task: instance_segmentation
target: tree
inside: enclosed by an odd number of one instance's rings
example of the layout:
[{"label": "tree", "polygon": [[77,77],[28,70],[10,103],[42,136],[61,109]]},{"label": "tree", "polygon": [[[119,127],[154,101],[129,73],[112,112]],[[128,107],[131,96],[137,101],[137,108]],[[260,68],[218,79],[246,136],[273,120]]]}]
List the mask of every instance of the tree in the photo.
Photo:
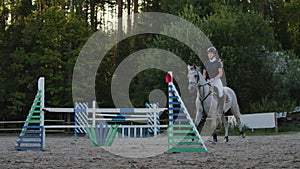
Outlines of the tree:
[{"label": "tree", "polygon": [[[25,29],[25,19],[30,15],[33,8],[31,1],[2,1],[0,8],[4,10],[0,12],[4,15],[1,15],[1,27],[0,36],[3,36],[0,43],[2,43],[0,48],[1,52],[1,66],[0,71],[2,77],[0,81],[2,81],[0,92],[2,98],[0,104],[6,108],[3,113],[3,118],[10,118],[13,113],[20,112],[25,106],[26,102],[24,102],[25,94],[22,90],[24,88],[21,88],[22,82],[14,81],[18,75],[21,73],[24,66],[23,64],[24,58],[22,58],[25,54],[23,50],[21,49],[22,45],[20,39],[22,39],[22,30]],[[11,54],[15,51],[20,55],[20,62],[15,62],[14,60],[15,56]],[[8,9],[8,5],[9,6],[11,10]]]},{"label": "tree", "polygon": [[283,11],[285,15],[284,19],[287,21],[287,31],[290,38],[289,44],[286,44],[288,50],[289,49],[293,49],[298,56],[299,59],[300,57],[300,9],[300,1],[298,0],[292,0],[288,2],[285,2],[284,5],[284,9]]},{"label": "tree", "polygon": [[15,16],[22,14],[23,17],[16,19],[8,26],[4,33],[6,35],[1,49],[2,53],[1,58],[1,64],[6,65],[1,68],[1,74],[5,76],[0,81],[6,81],[2,87],[1,85],[0,93],[3,98],[0,103],[6,107],[4,115],[5,118],[12,117],[21,117],[27,114],[33,98],[36,92],[36,83],[39,76],[45,76],[47,84],[46,98],[52,98],[47,100],[47,104],[53,106],[72,106],[71,87],[72,73],[76,58],[81,48],[92,32],[87,22],[76,16],[67,14],[59,7],[53,7],[47,8],[41,13],[37,12],[27,13],[25,17],[23,8],[27,10],[24,6],[20,5],[15,9],[18,11]]},{"label": "tree", "polygon": [[[240,100],[241,106],[246,111],[249,102],[258,100],[271,91],[265,86],[270,78],[270,73],[264,69],[263,60],[260,58],[263,58],[266,50],[273,50],[275,47],[275,41],[272,29],[267,22],[263,19],[261,15],[257,13],[248,13],[231,6],[215,3],[214,6],[214,13],[204,18],[200,18],[199,15],[195,15],[194,8],[191,6],[183,8],[185,9],[179,15],[198,26],[209,38],[213,44],[218,49],[220,57],[223,59],[225,72],[226,72],[226,80],[229,86],[235,90]],[[163,37],[159,37],[155,42],[160,47],[166,48],[177,55],[181,56],[186,63],[199,63],[199,60],[196,60],[195,54],[189,50],[186,46],[178,42],[174,42],[174,40]]]},{"label": "tree", "polygon": [[[264,51],[271,51],[275,49],[275,44],[274,34],[271,27],[269,25],[258,13],[251,13],[233,10],[229,7],[223,6],[221,5],[218,13],[210,16],[200,25],[205,33],[210,36],[210,38],[214,45],[219,49],[219,53],[224,61],[224,66],[228,85],[236,91],[241,101],[241,108],[247,108],[247,103],[258,100],[270,92],[269,88],[263,84],[268,84],[269,77],[269,73],[264,69],[262,60],[261,59],[264,55]],[[218,9],[218,6],[214,7]]]}]

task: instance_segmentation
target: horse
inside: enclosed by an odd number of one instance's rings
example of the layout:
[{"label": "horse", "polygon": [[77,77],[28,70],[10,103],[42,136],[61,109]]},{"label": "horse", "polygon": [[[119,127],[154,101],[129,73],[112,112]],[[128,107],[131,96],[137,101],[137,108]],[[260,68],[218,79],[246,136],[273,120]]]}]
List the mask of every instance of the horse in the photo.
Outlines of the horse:
[{"label": "horse", "polygon": [[[227,87],[223,87],[223,91],[225,98],[224,102],[217,103],[216,101],[219,96],[214,92],[214,88],[209,81],[206,81],[200,71],[200,68],[195,65],[192,66],[188,65],[188,77],[189,83],[188,90],[191,92],[197,91],[197,97],[195,102],[196,104],[196,117],[194,122],[198,129],[200,134],[206,120],[206,119],[211,111],[212,123],[211,130],[212,130],[214,142],[217,142],[217,136],[216,132],[217,124],[218,117],[221,117],[222,122],[225,128],[225,135],[224,142],[229,142],[228,131],[229,127],[225,115],[229,110],[235,118],[240,132],[240,135],[243,139],[246,136],[243,130],[241,123],[240,117],[241,115],[235,92],[231,88]],[[214,102],[218,104],[218,106],[214,106]]]}]

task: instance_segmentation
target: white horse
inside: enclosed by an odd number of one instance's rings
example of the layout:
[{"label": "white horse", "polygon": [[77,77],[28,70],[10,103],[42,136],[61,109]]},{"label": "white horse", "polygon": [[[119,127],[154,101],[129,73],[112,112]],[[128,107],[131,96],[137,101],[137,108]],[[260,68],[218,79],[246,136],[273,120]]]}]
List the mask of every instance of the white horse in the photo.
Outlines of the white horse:
[{"label": "white horse", "polygon": [[224,114],[230,110],[234,116],[237,122],[239,129],[241,138],[245,138],[245,134],[243,131],[240,119],[240,115],[241,115],[235,92],[229,87],[223,87],[225,97],[225,101],[218,105],[219,106],[214,106],[214,102],[218,96],[212,89],[213,88],[210,84],[210,82],[205,81],[198,67],[188,65],[188,72],[189,86],[188,88],[190,92],[197,90],[196,107],[197,115],[196,113],[195,124],[200,133],[206,121],[207,116],[211,113],[212,119],[212,124],[211,129],[213,133],[213,137],[215,142],[217,141],[217,137],[216,132],[218,118],[220,116],[225,128],[225,139],[224,141],[228,142],[229,138],[228,137],[228,129],[229,129],[227,120]]}]

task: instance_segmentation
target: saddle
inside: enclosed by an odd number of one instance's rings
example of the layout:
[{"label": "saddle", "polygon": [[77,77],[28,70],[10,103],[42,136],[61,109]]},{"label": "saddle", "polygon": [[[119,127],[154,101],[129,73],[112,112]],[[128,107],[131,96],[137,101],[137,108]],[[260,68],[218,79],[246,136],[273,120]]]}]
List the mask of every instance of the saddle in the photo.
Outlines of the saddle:
[{"label": "saddle", "polygon": [[230,97],[229,99],[227,92],[226,94],[225,90],[223,90],[224,98],[224,103],[229,103],[230,101]]},{"label": "saddle", "polygon": [[[225,105],[225,103],[229,103],[231,101],[230,98],[225,90],[223,89],[224,103]],[[214,89],[215,92],[214,93],[217,97],[218,95],[218,91],[217,90],[219,89],[215,88]],[[219,98],[218,96],[217,98]]]}]

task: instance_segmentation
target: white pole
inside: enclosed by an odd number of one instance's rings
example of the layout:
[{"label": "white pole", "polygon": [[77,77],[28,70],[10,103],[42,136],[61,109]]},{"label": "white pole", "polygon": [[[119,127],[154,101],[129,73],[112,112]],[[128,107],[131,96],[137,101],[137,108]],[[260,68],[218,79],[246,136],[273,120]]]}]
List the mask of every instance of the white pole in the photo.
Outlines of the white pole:
[{"label": "white pole", "polygon": [[140,136],[142,139],[143,135],[143,127],[140,127]]},{"label": "white pole", "polygon": [[133,128],[134,132],[134,137],[137,137],[137,127],[135,127]]},{"label": "white pole", "polygon": [[156,119],[157,115],[158,112],[154,111],[156,112],[153,112],[154,120],[154,136],[157,136],[158,131],[157,128],[158,128],[157,123],[157,117]]},{"label": "white pole", "polygon": [[40,119],[40,126],[42,126],[42,141],[43,139],[42,145],[42,149],[46,148],[45,147],[45,137],[46,139],[45,135],[44,120],[45,114],[44,116],[44,112],[43,110],[45,106],[45,79],[44,77],[40,77],[38,81],[38,90],[42,91],[41,92],[40,105],[41,114],[39,115],[41,116]]},{"label": "white pole", "polygon": [[96,116],[96,101],[93,101],[92,106],[93,106],[92,109],[92,125],[94,129],[96,125],[96,120],[95,122]]}]

